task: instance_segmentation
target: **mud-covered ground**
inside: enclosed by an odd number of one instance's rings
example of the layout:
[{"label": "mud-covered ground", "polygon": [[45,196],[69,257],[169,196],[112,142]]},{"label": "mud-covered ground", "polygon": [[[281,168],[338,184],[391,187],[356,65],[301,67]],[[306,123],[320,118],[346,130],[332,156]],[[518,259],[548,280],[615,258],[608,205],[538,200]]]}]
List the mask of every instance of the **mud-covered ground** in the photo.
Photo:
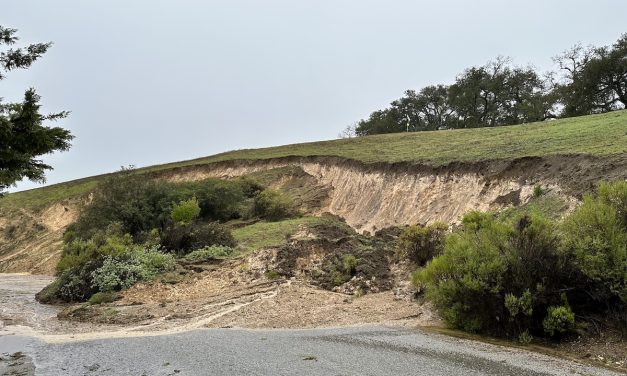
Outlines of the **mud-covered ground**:
[{"label": "mud-covered ground", "polygon": [[176,284],[161,282],[137,285],[121,294],[120,299],[112,303],[100,305],[70,305],[59,315],[61,319],[82,322],[132,326],[138,331],[175,331],[205,327],[221,328],[226,327],[255,328],[302,328],[331,327],[361,324],[389,324],[405,326],[426,325],[439,325],[439,320],[428,307],[418,304],[407,296],[400,296],[391,290],[359,296],[340,293],[326,290],[295,277],[274,279],[261,274],[258,279],[254,277],[257,273],[250,271],[250,264],[243,260],[238,260],[188,278]]},{"label": "mud-covered ground", "polygon": [[[399,357],[399,374],[409,374],[418,369],[414,363],[421,354],[435,354],[422,360],[431,362],[420,365],[424,371],[459,374],[465,369],[466,352],[472,350],[483,366],[472,368],[473,374],[488,374],[497,370],[503,374],[561,374],[559,370],[567,366],[571,374],[612,374],[605,371],[569,362],[563,363],[522,351],[488,346],[472,341],[444,340],[444,337],[422,332],[400,332],[410,343],[397,347],[395,329],[373,329],[377,324],[392,328],[440,325],[439,320],[428,307],[390,291],[368,294],[359,297],[325,290],[296,279],[268,279],[242,267],[250,261],[232,261],[208,271],[196,274],[177,284],[157,283],[138,285],[124,293],[119,301],[101,305],[78,305],[63,307],[41,305],[34,300],[34,294],[48,282],[48,278],[25,275],[0,275],[0,299],[3,323],[0,332],[0,374],[32,375],[35,366],[43,374],[112,374],[118,372],[152,370],[149,374],[172,374],[176,370],[190,374],[203,367],[197,351],[189,351],[191,343],[215,354],[225,350],[221,359],[233,360],[208,364],[216,370],[230,367],[241,374],[251,371],[270,374],[274,366],[287,366],[277,358],[265,358],[272,353],[286,352],[304,373],[307,369],[314,374],[325,374],[331,370],[335,361],[362,357],[361,347],[374,342],[377,362],[387,362],[390,350]],[[608,364],[611,355],[596,352],[601,348],[582,342],[573,347],[563,347],[560,354],[589,363],[617,367],[621,364]],[[314,346],[309,338],[321,336],[333,341],[343,341],[344,345],[337,347],[338,354],[327,351],[329,344],[326,339],[309,350],[312,354],[289,350],[290,346]],[[251,347],[249,352],[240,354],[244,362],[235,359],[231,348],[219,346],[211,340],[216,336],[232,339],[233,348],[241,349],[247,342]],[[278,331],[277,343],[269,340],[276,336],[266,329],[296,329],[330,327],[330,332]],[[178,341],[185,356],[191,363],[173,361],[171,341]],[[232,332],[203,332],[203,328],[246,328]],[[489,355],[499,350],[508,366],[502,366]],[[445,346],[450,356],[439,357],[433,347]],[[254,368],[254,363],[273,365],[263,370]],[[525,356],[537,359],[533,366],[524,362]],[[141,358],[135,343],[141,343],[145,358]],[[365,329],[343,330],[332,328],[356,326]],[[261,348],[250,342],[252,336],[260,341]],[[609,346],[614,352],[621,346],[619,342]],[[359,362],[352,371],[358,371],[365,363]],[[158,364],[153,362],[155,357],[164,360]],[[122,364],[111,359],[127,359]],[[376,374],[385,374],[385,368],[381,368]],[[101,353],[105,346],[111,354]],[[370,333],[361,339],[361,332]],[[62,310],[59,320],[55,315]]]}]

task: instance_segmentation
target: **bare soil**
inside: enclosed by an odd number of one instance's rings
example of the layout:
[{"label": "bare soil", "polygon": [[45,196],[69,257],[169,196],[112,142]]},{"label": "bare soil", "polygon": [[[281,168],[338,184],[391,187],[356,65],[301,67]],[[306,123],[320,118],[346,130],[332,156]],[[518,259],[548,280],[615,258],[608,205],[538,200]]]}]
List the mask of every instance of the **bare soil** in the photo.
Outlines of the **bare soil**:
[{"label": "bare soil", "polygon": [[[244,258],[224,261],[220,263],[187,265],[192,271],[179,283],[169,283],[171,276],[156,282],[136,285],[120,294],[120,299],[110,304],[70,306],[60,314],[60,318],[85,322],[124,325],[140,325],[156,330],[166,330],[177,327],[309,328],[379,323],[393,323],[397,325],[439,325],[439,319],[427,308],[413,301],[414,289],[404,281],[409,280],[410,266],[395,264],[381,255],[373,261],[365,257],[358,263],[353,275],[344,275],[347,281],[336,286],[329,282],[329,264],[343,254],[355,254],[359,258],[365,255],[359,253],[364,247],[357,234],[349,236],[338,229],[324,227],[320,229],[330,238],[322,241],[314,234],[306,234],[303,240],[294,240],[282,247],[257,251]],[[399,276],[400,284],[394,289],[392,274]]]}]

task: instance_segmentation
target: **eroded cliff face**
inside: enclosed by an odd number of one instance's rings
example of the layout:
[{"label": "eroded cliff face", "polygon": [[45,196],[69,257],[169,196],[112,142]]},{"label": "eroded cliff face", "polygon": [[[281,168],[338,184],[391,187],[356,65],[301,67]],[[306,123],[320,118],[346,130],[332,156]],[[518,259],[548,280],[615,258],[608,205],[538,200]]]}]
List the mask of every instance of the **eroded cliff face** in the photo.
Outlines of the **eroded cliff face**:
[{"label": "eroded cliff face", "polygon": [[[534,186],[539,185],[561,196],[574,208],[581,193],[592,189],[599,180],[627,179],[627,161],[625,156],[601,160],[583,156],[557,156],[548,158],[524,158],[516,160],[452,165],[436,167],[407,163],[385,164],[365,164],[354,161],[330,157],[300,157],[247,161],[230,161],[171,169],[150,173],[150,177],[172,181],[202,180],[209,177],[226,178],[257,174],[274,169],[282,168],[271,183],[272,187],[287,190],[311,191],[306,200],[299,202],[304,214],[317,215],[327,212],[344,218],[349,225],[361,232],[371,232],[394,225],[441,222],[452,224],[458,223],[464,214],[472,210],[497,210],[505,207],[525,204],[532,197]],[[67,226],[75,220],[81,207],[88,199],[84,197],[61,203],[57,203],[38,213],[30,213],[24,210],[19,213],[0,214],[0,272],[30,272],[44,274],[52,273],[61,253],[63,232]]]},{"label": "eroded cliff face", "polygon": [[196,180],[210,177],[229,178],[253,174],[260,171],[297,165],[306,173],[315,178],[318,185],[328,189],[328,198],[321,202],[317,211],[310,214],[330,213],[344,218],[349,225],[360,231],[372,232],[389,226],[441,222],[452,224],[458,223],[463,215],[472,210],[497,210],[507,206],[524,204],[531,198],[535,186],[540,185],[566,197],[572,204],[576,205],[576,199],[564,193],[559,185],[540,179],[529,180],[517,176],[503,177],[486,176],[480,171],[463,171],[446,169],[415,171],[398,168],[381,169],[368,167],[345,161],[329,161],[309,162],[305,160],[287,162],[277,161],[265,161],[235,164],[217,164],[210,168],[192,169],[171,174],[167,178],[172,181]]}]

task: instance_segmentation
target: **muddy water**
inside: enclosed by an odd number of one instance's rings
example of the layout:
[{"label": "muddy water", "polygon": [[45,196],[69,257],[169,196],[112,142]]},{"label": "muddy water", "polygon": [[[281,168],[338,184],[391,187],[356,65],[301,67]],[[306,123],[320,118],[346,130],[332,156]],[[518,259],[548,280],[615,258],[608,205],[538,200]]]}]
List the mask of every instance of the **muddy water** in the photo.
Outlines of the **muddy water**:
[{"label": "muddy water", "polygon": [[56,316],[59,308],[38,303],[35,299],[35,294],[51,282],[52,278],[44,276],[36,276],[25,274],[0,274],[0,354],[5,354],[27,350],[33,343],[32,333],[45,330],[46,326],[57,322]]},{"label": "muddy water", "polygon": [[22,274],[0,274],[0,336],[11,330],[11,326],[16,326],[29,327],[35,330],[41,330],[52,321],[56,321],[56,316],[59,310],[57,307],[39,304],[35,299],[35,294],[52,281],[51,277]]},{"label": "muddy water", "polygon": [[33,375],[35,368],[31,358],[28,354],[33,352],[38,343],[36,339],[28,334],[32,332],[44,330],[45,326],[57,321],[56,316],[59,308],[40,304],[35,299],[35,294],[52,281],[51,277],[37,276],[22,274],[0,274],[0,375]]}]

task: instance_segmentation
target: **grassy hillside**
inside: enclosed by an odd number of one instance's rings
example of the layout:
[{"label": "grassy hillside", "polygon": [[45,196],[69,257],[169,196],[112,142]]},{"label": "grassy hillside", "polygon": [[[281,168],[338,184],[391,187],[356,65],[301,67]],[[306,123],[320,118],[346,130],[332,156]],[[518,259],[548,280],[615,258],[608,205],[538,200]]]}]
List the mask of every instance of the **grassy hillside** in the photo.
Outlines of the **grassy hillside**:
[{"label": "grassy hillside", "polygon": [[[337,156],[367,162],[390,162],[413,161],[436,165],[441,165],[456,161],[469,162],[492,159],[565,154],[613,155],[627,153],[627,110],[611,113],[522,125],[501,127],[378,135],[365,137],[289,145],[267,148],[238,150],[197,159],[143,168],[141,171],[157,171],[173,168],[239,159],[265,159],[289,156]],[[39,207],[56,200],[75,196],[93,189],[99,177],[97,176],[42,188],[11,194],[0,200],[0,208]]]},{"label": "grassy hillside", "polygon": [[238,228],[233,231],[233,235],[240,246],[243,250],[247,251],[269,247],[274,247],[284,243],[286,238],[296,233],[299,229],[304,228],[325,222],[323,219],[318,217],[303,217],[301,218],[291,219],[274,222],[260,222],[247,226]]},{"label": "grassy hillside", "polygon": [[627,153],[627,110],[612,113],[521,125],[490,128],[465,129],[378,135],[356,138],[288,145],[268,148],[239,150],[193,160],[151,167],[155,169],[159,169],[237,159],[264,159],[288,156],[337,156],[367,162],[385,162],[418,161],[436,165],[440,165],[455,161],[476,161],[488,159],[511,158],[563,154],[581,154],[604,155]]}]

